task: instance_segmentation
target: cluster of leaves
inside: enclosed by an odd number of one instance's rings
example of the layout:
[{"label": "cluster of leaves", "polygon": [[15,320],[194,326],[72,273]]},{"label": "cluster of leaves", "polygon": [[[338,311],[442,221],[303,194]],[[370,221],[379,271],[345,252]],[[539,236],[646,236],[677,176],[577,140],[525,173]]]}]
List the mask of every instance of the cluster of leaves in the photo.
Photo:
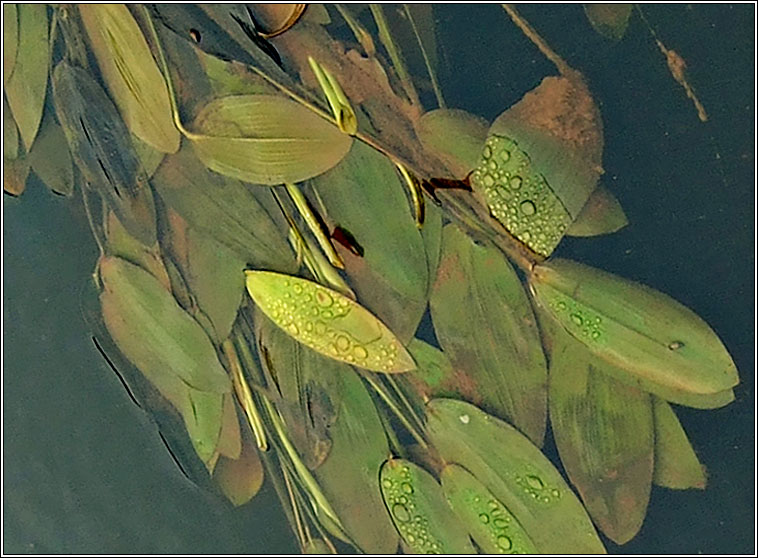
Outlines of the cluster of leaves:
[{"label": "cluster of leaves", "polygon": [[[46,5],[4,5],[4,183],[6,192],[20,195],[30,168],[58,194],[81,193],[101,254],[95,274],[98,304],[91,311],[99,345],[123,377],[138,404],[153,415],[185,472],[200,484],[218,489],[235,505],[246,504],[259,490],[266,469],[304,552],[334,552],[333,538],[370,553],[415,552],[472,553],[603,553],[595,527],[620,544],[633,538],[643,522],[652,483],[677,489],[705,487],[704,472],[669,403],[712,409],[731,402],[738,373],[715,333],[691,311],[661,293],[585,265],[549,256],[564,235],[589,236],[613,232],[627,223],[622,208],[599,180],[603,144],[599,113],[579,73],[557,62],[561,76],[550,77],[490,124],[466,112],[442,108],[425,112],[390,29],[411,30],[417,38],[439,103],[443,101],[432,70],[433,33],[417,29],[425,7],[403,8],[402,17],[374,5],[370,11],[311,7],[271,48],[254,17],[241,5],[176,6]],[[549,420],[565,470],[579,497],[540,450]],[[422,213],[417,184],[439,185],[441,178],[460,187],[435,190]],[[416,337],[429,309],[438,348]],[[258,15],[276,23],[281,7]],[[335,87],[326,106],[318,87]],[[347,112],[332,115],[335,94]],[[53,109],[45,109],[49,78]],[[415,191],[415,213],[404,192]],[[326,83],[310,70],[323,66]]]}]

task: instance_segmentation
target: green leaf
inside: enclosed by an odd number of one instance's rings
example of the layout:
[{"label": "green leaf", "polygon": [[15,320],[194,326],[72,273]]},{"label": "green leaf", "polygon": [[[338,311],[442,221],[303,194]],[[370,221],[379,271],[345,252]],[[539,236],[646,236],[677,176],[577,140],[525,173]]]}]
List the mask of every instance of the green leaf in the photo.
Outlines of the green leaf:
[{"label": "green leaf", "polygon": [[342,133],[331,123],[299,104],[284,97],[271,95],[239,95],[218,98],[208,103],[196,117],[189,138],[198,157],[210,169],[225,175],[252,183],[270,185],[301,181],[323,173],[336,165],[348,152],[352,143],[352,137]]},{"label": "green leaf", "polygon": [[5,93],[25,147],[28,153],[36,137],[42,116],[47,87],[49,57],[48,26],[47,6],[43,4],[19,4],[17,8],[18,12],[18,44],[15,63],[12,73],[5,84]]},{"label": "green leaf", "polygon": [[[172,296],[160,282],[143,269],[120,258],[110,257],[100,261],[100,275],[103,285],[101,296],[101,306],[107,328],[118,347],[133,364],[165,395],[160,385],[163,379],[178,379],[187,386],[199,390],[221,394],[230,391],[230,381],[218,360],[213,346],[201,327],[179,307]],[[197,400],[210,406],[210,400],[198,396]],[[219,410],[222,401],[219,396]]]},{"label": "green leaf", "polygon": [[367,310],[348,297],[310,281],[296,277],[272,272],[256,271],[246,271],[246,283],[249,294],[259,308],[275,323],[298,341],[324,355],[365,369],[389,373],[402,372],[415,368],[415,364],[405,348],[382,322]]},{"label": "green leaf", "polygon": [[447,225],[443,231],[442,258],[430,300],[432,319],[439,344],[450,359],[460,378],[456,383],[462,397],[497,415],[510,420],[536,443],[541,445],[544,434],[546,416],[547,370],[534,315],[520,280],[504,255],[492,246],[480,246],[454,225]]},{"label": "green leaf", "polygon": [[653,397],[653,406],[655,422],[655,461],[653,481],[656,485],[674,489],[688,489],[692,488],[705,489],[707,480],[704,468],[700,462],[681,424],[674,411],[668,403],[657,397]]},{"label": "green leaf", "polygon": [[592,27],[601,35],[611,40],[618,41],[622,39],[627,29],[630,15],[634,5],[630,4],[614,3],[616,4],[584,4],[584,11]]},{"label": "green leaf", "polygon": [[424,148],[432,152],[445,163],[455,177],[462,178],[476,166],[484,144],[487,138],[487,132],[489,125],[484,119],[459,109],[438,109],[425,113],[415,124],[417,135]]},{"label": "green leaf", "polygon": [[213,465],[213,459],[217,447],[223,419],[223,395],[219,393],[208,392],[189,388],[188,393],[190,404],[182,409],[182,413],[189,436],[198,457],[212,469]]},{"label": "green leaf", "polygon": [[483,553],[488,554],[537,554],[537,550],[530,538],[512,514],[486,487],[464,468],[451,463],[442,470],[441,479],[443,491],[450,505]]},{"label": "green leaf", "polygon": [[566,231],[566,235],[583,237],[601,235],[616,232],[628,224],[627,218],[617,198],[603,185],[599,184],[590,196],[580,213]]},{"label": "green leaf", "polygon": [[61,126],[51,118],[47,118],[43,125],[29,155],[31,168],[40,179],[55,193],[67,196],[72,196],[74,188],[74,178],[73,165],[67,142]]},{"label": "green leaf", "polygon": [[172,154],[180,148],[180,134],[174,124],[167,85],[151,53],[147,43],[137,23],[124,4],[80,4],[79,11],[104,81],[116,104],[126,125],[134,134],[159,151]]},{"label": "green leaf", "polygon": [[[14,120],[11,112],[4,97],[3,104],[3,158],[7,160],[16,160],[19,155],[19,144],[18,129]],[[9,5],[4,3],[3,8],[7,7]]]},{"label": "green leaf", "polygon": [[644,389],[670,400],[702,407],[719,406],[731,400],[731,388],[738,383],[736,367],[724,346],[709,326],[689,309],[660,292],[602,271],[567,260],[556,259],[534,268],[529,280],[537,302],[547,314],[598,357],[619,370],[614,372],[631,376],[625,383],[638,381]]},{"label": "green leaf", "polygon": [[154,148],[134,135],[132,135],[132,140],[133,148],[142,170],[148,179],[152,177],[165,157],[165,153]]},{"label": "green leaf", "polygon": [[430,473],[412,462],[402,459],[389,459],[382,466],[380,476],[382,495],[393,522],[404,542],[413,554],[476,554],[466,532],[448,504],[438,483]]},{"label": "green leaf", "polygon": [[617,544],[625,544],[637,534],[645,517],[652,482],[654,431],[651,395],[617,381],[593,367],[585,349],[564,332],[551,353],[549,396],[551,425],[561,460],[571,481],[577,488],[590,515],[602,531]]},{"label": "green leaf", "polygon": [[294,254],[285,239],[286,235],[278,227],[272,216],[277,209],[268,209],[261,201],[266,197],[270,199],[270,192],[257,192],[238,181],[226,178],[207,170],[197,159],[186,145],[177,154],[166,156],[151,182],[166,204],[182,216],[192,228],[215,239],[255,268],[283,271],[292,271],[296,268]]},{"label": "green leaf", "polygon": [[30,166],[27,158],[23,157],[15,160],[3,159],[3,184],[4,192],[14,196],[20,196],[25,190],[27,179],[29,174]]},{"label": "green leaf", "polygon": [[413,384],[416,391],[428,398],[449,396],[454,397],[461,397],[464,390],[456,384],[456,379],[463,375],[458,375],[448,357],[442,351],[418,338],[413,338],[407,346],[408,350],[417,365],[416,369],[408,372],[405,377]]},{"label": "green leaf", "polygon": [[331,226],[339,225],[350,231],[364,249],[364,257],[358,257],[340,245],[336,247],[343,260],[350,284],[363,304],[387,324],[402,342],[406,342],[412,338],[426,308],[427,298],[428,268],[423,239],[417,228],[405,194],[405,187],[392,163],[388,159],[362,143],[356,141],[348,156],[335,168],[314,180],[314,186],[324,203]]},{"label": "green leaf", "polygon": [[8,3],[3,5],[3,81],[4,87],[14,71],[16,62],[19,36],[19,26],[17,5]]},{"label": "green leaf", "polygon": [[428,432],[429,438],[445,462],[459,464],[471,473],[513,514],[532,540],[541,554],[602,553],[606,552],[583,506],[551,463],[528,439],[511,426],[468,403],[451,399],[434,399],[427,404]]}]

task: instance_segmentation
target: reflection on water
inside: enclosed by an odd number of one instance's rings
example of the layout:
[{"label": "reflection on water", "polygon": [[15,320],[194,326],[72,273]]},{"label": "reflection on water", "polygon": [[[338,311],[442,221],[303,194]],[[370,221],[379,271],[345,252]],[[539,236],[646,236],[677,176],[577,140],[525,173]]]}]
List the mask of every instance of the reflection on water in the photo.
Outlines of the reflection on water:
[{"label": "reflection on water", "polygon": [[[750,6],[691,6],[651,6],[647,14],[667,41],[690,63],[690,75],[712,120],[701,125],[638,19],[633,19],[624,42],[613,46],[591,33],[578,6],[550,7],[524,6],[523,13],[573,65],[583,70],[601,107],[605,128],[605,180],[623,204],[632,224],[618,234],[590,240],[566,239],[557,253],[641,281],[675,297],[702,316],[724,340],[742,375],[734,403],[718,411],[677,410],[710,479],[707,491],[678,492],[654,488],[642,532],[622,549],[609,543],[608,550],[635,553],[750,552],[754,524],[752,427],[754,420],[752,281],[753,160],[751,68]],[[4,197],[4,475],[4,552],[203,553],[295,552],[297,548],[270,483],[248,506],[238,510],[194,487],[181,475],[163,446],[152,422],[132,403],[93,346],[80,310],[80,293],[98,254],[78,201],[54,198],[37,182],[19,200]],[[498,6],[446,7],[436,9],[448,62],[440,75],[447,103],[491,119],[523,95],[522,84],[533,86],[553,70],[510,24]]]}]

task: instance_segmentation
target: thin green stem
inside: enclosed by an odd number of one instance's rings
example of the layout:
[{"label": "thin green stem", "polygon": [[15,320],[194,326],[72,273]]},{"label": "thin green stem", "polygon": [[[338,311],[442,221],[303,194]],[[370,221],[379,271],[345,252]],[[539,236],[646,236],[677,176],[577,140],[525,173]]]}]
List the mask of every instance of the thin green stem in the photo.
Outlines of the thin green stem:
[{"label": "thin green stem", "polygon": [[285,187],[296,208],[316,239],[331,265],[340,269],[344,269],[344,263],[336,251],[330,240],[325,234],[320,223],[307,200],[298,186],[290,183],[285,183]]},{"label": "thin green stem", "polygon": [[414,19],[407,4],[403,4],[404,10],[411,26],[420,48],[425,64],[439,108],[445,108],[446,106],[434,69],[427,53]]}]

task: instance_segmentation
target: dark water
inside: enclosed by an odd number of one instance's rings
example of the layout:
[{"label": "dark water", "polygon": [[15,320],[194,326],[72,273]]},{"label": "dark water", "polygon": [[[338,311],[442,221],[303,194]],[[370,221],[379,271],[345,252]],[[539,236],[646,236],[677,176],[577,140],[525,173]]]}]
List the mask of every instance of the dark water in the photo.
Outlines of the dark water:
[{"label": "dark water", "polygon": [[[625,40],[616,46],[593,34],[579,6],[521,6],[521,12],[569,63],[584,72],[603,113],[606,142],[604,179],[623,204],[631,223],[624,231],[600,239],[565,239],[558,253],[642,282],[677,298],[706,320],[721,337],[737,364],[741,378],[734,403],[716,411],[676,410],[710,476],[707,490],[679,492],[654,488],[642,532],[623,548],[608,544],[611,553],[753,553],[755,528],[754,391],[755,310],[754,37],[754,5],[646,6],[647,16],[667,46],[676,50],[689,63],[689,76],[711,119],[702,125],[680,87],[671,79],[662,57],[639,18],[634,15]],[[238,510],[192,486],[180,473],[164,448],[151,421],[134,406],[92,345],[80,309],[80,293],[98,255],[78,200],[55,198],[39,183],[33,183],[19,200],[3,196],[4,278],[3,402],[4,438],[4,553],[281,553],[298,551],[272,489],[267,483],[252,503]],[[492,119],[554,70],[516,30],[498,5],[436,8],[447,65],[441,75],[447,103]]]}]

